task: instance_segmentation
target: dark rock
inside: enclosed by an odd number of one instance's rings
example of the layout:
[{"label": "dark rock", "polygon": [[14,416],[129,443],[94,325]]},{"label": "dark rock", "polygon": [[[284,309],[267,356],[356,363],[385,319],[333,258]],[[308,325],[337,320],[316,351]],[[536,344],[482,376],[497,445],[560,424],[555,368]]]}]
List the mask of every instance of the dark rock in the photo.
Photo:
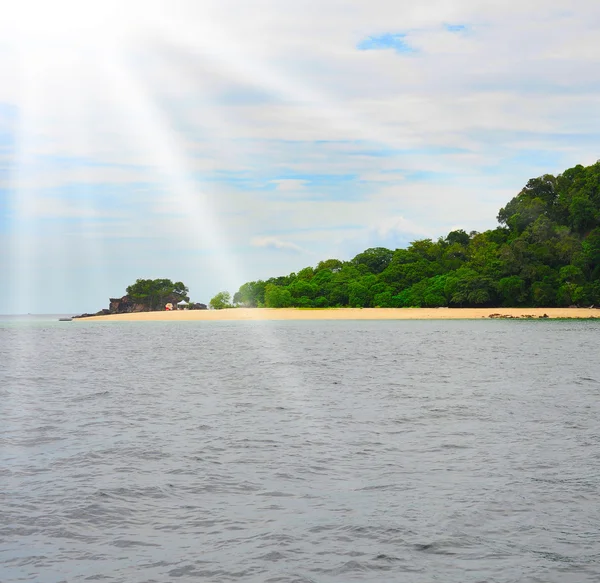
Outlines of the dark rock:
[{"label": "dark rock", "polygon": [[[500,319],[520,319],[520,316],[507,315],[498,313],[493,313],[488,316],[489,318]],[[531,316],[523,315],[524,318],[533,317]]]},{"label": "dark rock", "polygon": [[150,311],[148,307],[143,304],[138,304],[133,301],[129,296],[126,295],[121,298],[109,298],[109,313],[112,314],[130,313],[137,312]]},{"label": "dark rock", "polygon": [[[122,314],[144,312],[152,311],[150,306],[141,303],[137,303],[127,295],[120,298],[109,298],[109,308],[101,310],[94,314],[84,314],[75,317],[80,318],[117,314]],[[179,301],[181,301],[181,297],[174,294],[171,294],[163,298],[163,304],[158,308],[161,312],[167,303],[171,303],[175,309]],[[207,304],[197,303],[190,303],[187,309],[196,310],[204,310],[208,309]]]}]

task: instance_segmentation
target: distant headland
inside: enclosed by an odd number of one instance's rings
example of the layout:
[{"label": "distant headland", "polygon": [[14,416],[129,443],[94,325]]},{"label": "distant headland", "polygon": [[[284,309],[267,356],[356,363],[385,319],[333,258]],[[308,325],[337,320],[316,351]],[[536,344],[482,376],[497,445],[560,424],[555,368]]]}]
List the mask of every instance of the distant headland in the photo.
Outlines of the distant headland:
[{"label": "distant headland", "polygon": [[86,313],[73,317],[77,319],[104,316],[145,313],[161,310],[167,311],[184,310],[207,310],[208,306],[202,303],[190,302],[187,287],[181,282],[173,282],[168,279],[137,279],[135,283],[126,288],[127,294],[119,298],[109,298],[109,307],[92,314]]},{"label": "distant headland", "polygon": [[522,190],[497,213],[498,227],[484,232],[455,230],[443,237],[413,241],[407,248],[393,250],[381,247],[367,249],[348,261],[330,258],[290,274],[244,283],[233,297],[233,304],[244,307],[297,308],[491,308],[559,308],[600,306],[600,161],[588,167],[578,165],[556,176],[548,174],[529,180]]}]

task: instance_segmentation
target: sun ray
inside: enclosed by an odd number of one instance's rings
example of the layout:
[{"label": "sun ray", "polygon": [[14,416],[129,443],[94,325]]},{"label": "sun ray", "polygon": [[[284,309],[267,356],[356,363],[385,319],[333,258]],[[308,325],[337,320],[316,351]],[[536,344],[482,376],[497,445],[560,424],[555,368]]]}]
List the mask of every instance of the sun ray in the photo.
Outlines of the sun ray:
[{"label": "sun ray", "polygon": [[41,104],[41,91],[31,64],[19,54],[21,63],[20,105],[16,127],[16,141],[14,163],[11,176],[12,188],[10,189],[13,218],[10,241],[12,264],[10,279],[13,283],[12,290],[17,314],[28,312],[35,303],[33,299],[34,291],[33,267],[32,262],[35,248],[39,245],[35,220],[31,215],[36,203],[29,179],[35,168],[33,157],[35,128],[34,112],[39,111]]},{"label": "sun ray", "polygon": [[[196,245],[204,245],[225,250],[218,258],[216,267],[224,278],[229,280],[248,281],[248,276],[233,255],[227,251],[227,236],[219,227],[221,221],[212,203],[212,197],[203,186],[200,180],[193,176],[186,166],[186,153],[177,136],[164,114],[154,102],[151,93],[142,87],[115,53],[107,64],[107,74],[111,75],[114,86],[119,88],[119,96],[123,103],[141,113],[141,118],[133,120],[133,133],[145,137],[145,144],[135,143],[131,145],[142,150],[149,156],[149,160],[159,171],[163,181],[177,202],[185,208],[190,242]],[[261,348],[275,354],[285,366],[270,373],[279,390],[284,390],[288,399],[302,399],[309,388],[295,368],[287,365],[293,362],[293,355],[287,352],[272,329],[272,323],[265,322],[251,327],[247,332],[259,336]]]},{"label": "sun ray", "polygon": [[233,277],[243,278],[242,269],[228,249],[227,238],[220,228],[219,220],[213,204],[214,194],[208,192],[206,185],[202,185],[186,166],[186,152],[179,142],[179,138],[161,110],[156,105],[152,97],[136,80],[131,70],[127,70],[117,54],[112,54],[110,59],[105,62],[106,74],[111,81],[109,85],[115,88],[115,95],[124,111],[135,112],[129,117],[130,131],[125,130],[122,137],[131,142],[131,146],[141,152],[156,172],[162,185],[172,198],[175,206],[183,211],[187,228],[183,234],[196,249],[209,248],[221,250],[213,262],[215,270],[229,280]]},{"label": "sun ray", "polygon": [[404,148],[412,144],[404,137],[406,133],[394,134],[377,124],[372,120],[366,120],[346,102],[334,99],[324,92],[308,85],[306,79],[298,80],[289,75],[286,71],[258,59],[251,59],[233,35],[227,34],[219,27],[219,23],[212,21],[196,22],[187,22],[180,20],[167,19],[154,23],[148,34],[150,41],[156,45],[177,49],[182,53],[213,62],[219,70],[229,73],[231,79],[237,82],[266,89],[276,98],[288,103],[310,108],[310,113],[315,115],[324,127],[342,129],[350,140],[364,140],[390,148]]},{"label": "sun ray", "polygon": [[[102,78],[118,115],[126,121],[121,134],[114,139],[128,142],[131,149],[151,166],[160,183],[171,195],[176,206],[183,211],[183,232],[176,235],[184,238],[196,249],[207,248],[220,250],[213,257],[213,267],[222,280],[242,282],[250,279],[229,247],[229,235],[225,232],[214,203],[215,193],[190,170],[185,145],[167,116],[157,104],[157,97],[139,82],[133,69],[127,66],[126,43],[115,42],[113,37],[104,45],[89,29],[89,39],[79,32],[70,39],[70,27],[59,27],[64,37],[47,39],[26,51],[32,69],[26,69],[24,111],[20,134],[20,149],[17,163],[18,225],[30,225],[36,221],[29,211],[36,201],[35,192],[27,187],[26,183],[34,164],[36,124],[53,117],[52,104],[45,104],[46,83],[57,82],[50,78],[55,67],[54,58],[58,52],[65,59],[62,72],[66,80],[70,64],[74,62],[92,68],[92,72],[74,67],[74,80],[70,80],[53,95],[68,96],[68,106],[73,109],[65,114],[72,121],[73,116],[86,120],[95,102],[95,96],[89,92],[98,87],[98,78]],[[280,362],[287,365],[271,373],[275,384],[284,389],[290,389],[296,397],[308,389],[300,376],[295,376],[289,365],[293,360],[293,355],[287,353],[268,323],[247,331],[262,338],[265,349],[278,354]],[[34,295],[32,265],[29,260],[27,244],[39,244],[39,237],[26,238],[21,230],[16,235],[17,285]],[[244,63],[253,73],[258,65],[252,62],[239,62],[226,54],[219,62],[229,63],[229,73],[247,80],[247,73],[243,73]],[[259,82],[264,82],[273,91],[283,91],[269,70],[259,70]],[[77,85],[76,75],[93,74],[94,80],[87,92]],[[86,200],[84,192],[78,202],[85,211],[94,211],[99,201]],[[69,250],[67,245],[56,259],[56,266],[69,264]],[[101,237],[97,248],[89,241],[91,256],[100,257]],[[76,128],[83,134],[98,128],[83,123]],[[82,43],[77,54],[71,52],[77,43]],[[286,95],[294,91],[294,87],[285,86]],[[86,219],[81,216],[79,224],[85,229]],[[44,71],[44,63],[50,66],[50,71]],[[71,155],[66,142],[66,156]],[[77,22],[72,22],[73,29],[77,30]],[[216,108],[207,114],[216,115]],[[52,127],[56,133],[60,128]]]}]

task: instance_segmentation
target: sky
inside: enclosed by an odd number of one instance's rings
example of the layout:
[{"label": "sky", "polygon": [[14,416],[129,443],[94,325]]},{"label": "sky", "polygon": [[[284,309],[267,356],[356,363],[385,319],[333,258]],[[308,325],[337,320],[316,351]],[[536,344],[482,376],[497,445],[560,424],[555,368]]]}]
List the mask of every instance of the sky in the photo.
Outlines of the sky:
[{"label": "sky", "polygon": [[368,247],[403,248],[415,239],[438,238],[457,228],[480,231],[495,227],[497,212],[533,177],[597,161],[600,132],[600,4],[597,0],[541,1],[440,0],[408,3],[395,0],[143,0],[52,0],[14,0],[5,4],[0,25],[0,313],[82,313],[108,307],[108,297],[120,297],[137,278],[167,278],[187,284],[192,301],[207,303],[220,290],[236,291],[243,282],[291,273],[330,257],[347,260]]}]

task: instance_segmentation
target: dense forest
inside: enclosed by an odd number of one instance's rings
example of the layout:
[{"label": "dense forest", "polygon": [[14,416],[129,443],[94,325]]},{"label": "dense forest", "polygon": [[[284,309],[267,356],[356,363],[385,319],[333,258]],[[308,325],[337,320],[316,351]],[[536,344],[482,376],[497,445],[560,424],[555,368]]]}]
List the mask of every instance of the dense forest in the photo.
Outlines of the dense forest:
[{"label": "dense forest", "polygon": [[557,176],[547,175],[532,179],[498,214],[499,227],[480,233],[457,230],[436,241],[428,239],[414,241],[407,249],[370,248],[348,261],[330,259],[322,261],[315,267],[306,267],[297,273],[243,284],[233,298],[234,304],[250,307],[456,307],[581,306],[600,305],[600,161],[589,167],[578,165]]}]

